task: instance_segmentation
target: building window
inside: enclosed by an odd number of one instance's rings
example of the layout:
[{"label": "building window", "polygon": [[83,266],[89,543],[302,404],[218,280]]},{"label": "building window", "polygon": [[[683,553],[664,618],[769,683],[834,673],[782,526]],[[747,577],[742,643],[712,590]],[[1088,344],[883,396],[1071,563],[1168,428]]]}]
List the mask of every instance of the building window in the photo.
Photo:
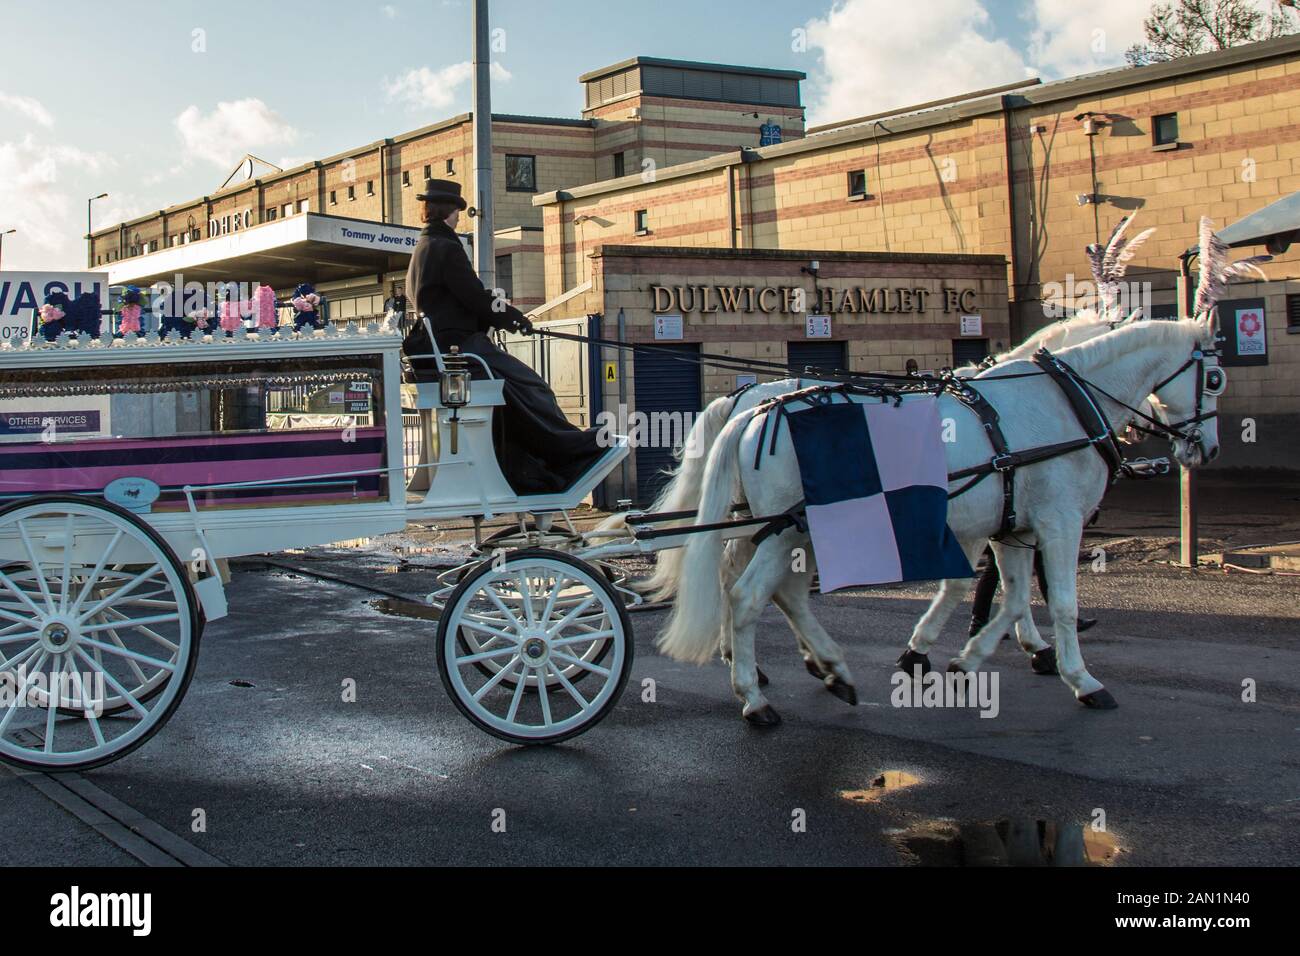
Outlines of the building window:
[{"label": "building window", "polygon": [[355,186],[349,185],[347,188],[347,197],[349,201],[354,201],[356,197]]},{"label": "building window", "polygon": [[625,174],[625,151],[618,151],[613,156],[613,174],[614,178],[622,178]]},{"label": "building window", "polygon": [[446,174],[451,175],[455,175],[454,161],[453,157],[446,160]]},{"label": "building window", "polygon": [[299,200],[297,205],[298,207],[297,211],[301,213],[306,213],[309,209],[309,201],[305,199]]},{"label": "building window", "polygon": [[510,254],[495,256],[495,265],[496,287],[501,290],[507,299],[512,299],[514,294],[513,289],[513,260]]},{"label": "building window", "polygon": [[634,227],[637,235],[643,235],[649,233],[648,222],[648,209],[640,209],[635,212],[634,221]]},{"label": "building window", "polygon": [[374,183],[372,179],[371,181],[367,181],[366,188],[367,196],[375,196]]},{"label": "building window", "polygon": [[337,200],[336,191],[331,189],[329,196],[329,201],[330,205],[337,205]]},{"label": "building window", "polygon": [[865,170],[855,170],[849,171],[847,184],[848,188],[848,196],[850,199],[859,198],[865,198],[867,195],[867,179]]},{"label": "building window", "polygon": [[402,171],[402,187],[409,187],[411,183],[410,175],[410,171]]},{"label": "building window", "polygon": [[423,178],[426,180],[432,178],[431,165],[426,164],[423,168]]},{"label": "building window", "polygon": [[1176,146],[1178,142],[1179,131],[1177,113],[1169,113],[1167,114],[1160,114],[1153,117],[1152,126],[1153,145],[1157,147],[1164,146]]},{"label": "building window", "polygon": [[536,160],[534,155],[511,155],[506,155],[506,189],[512,191],[519,191],[536,192]]},{"label": "building window", "polygon": [[1287,329],[1289,333],[1300,333],[1300,294],[1289,294],[1286,299],[1287,315]]},{"label": "building window", "polygon": [[278,215],[278,211],[276,207],[272,207],[267,210],[266,216],[267,221],[275,221]]}]

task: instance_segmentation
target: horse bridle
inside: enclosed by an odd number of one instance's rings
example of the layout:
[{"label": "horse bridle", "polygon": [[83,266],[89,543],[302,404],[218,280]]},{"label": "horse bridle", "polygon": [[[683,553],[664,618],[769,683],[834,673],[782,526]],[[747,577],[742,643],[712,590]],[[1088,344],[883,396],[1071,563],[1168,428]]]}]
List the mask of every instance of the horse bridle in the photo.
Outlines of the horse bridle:
[{"label": "horse bridle", "polygon": [[1226,375],[1217,363],[1207,367],[1206,358],[1217,359],[1222,351],[1216,348],[1204,349],[1198,341],[1187,360],[1176,370],[1154,386],[1150,394],[1156,394],[1191,369],[1196,369],[1196,382],[1193,415],[1176,422],[1164,422],[1118,399],[1098,386],[1073,373],[1081,383],[1148,423],[1135,426],[1139,431],[1149,435],[1159,435],[1181,440],[1190,445],[1195,444],[1200,450],[1203,458],[1208,457],[1200,423],[1219,417],[1217,410],[1205,413],[1204,408],[1206,394],[1215,397],[1222,394],[1226,387]]}]

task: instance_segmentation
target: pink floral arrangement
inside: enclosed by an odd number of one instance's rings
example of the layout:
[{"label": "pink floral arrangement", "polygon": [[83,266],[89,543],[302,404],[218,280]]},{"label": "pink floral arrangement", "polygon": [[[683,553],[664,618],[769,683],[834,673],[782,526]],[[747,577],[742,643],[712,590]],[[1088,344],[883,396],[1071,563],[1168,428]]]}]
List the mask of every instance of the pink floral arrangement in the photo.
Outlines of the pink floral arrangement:
[{"label": "pink floral arrangement", "polygon": [[57,306],[48,303],[41,306],[39,311],[41,322],[44,323],[56,322],[64,318],[65,314],[64,310]]},{"label": "pink floral arrangement", "polygon": [[266,285],[260,285],[253,295],[253,304],[258,328],[263,329],[275,328],[278,324],[278,316],[276,310],[276,298],[274,290]]},{"label": "pink floral arrangement", "polygon": [[209,320],[211,317],[211,312],[204,307],[189,313],[188,318],[200,329],[207,329],[209,325]]},{"label": "pink floral arrangement", "polygon": [[312,312],[317,311],[321,299],[319,295],[315,293],[310,293],[304,296],[296,296],[292,298],[291,302],[295,309],[301,312]]},{"label": "pink floral arrangement", "polygon": [[138,304],[124,304],[120,311],[119,331],[124,334],[129,333],[139,333],[141,329],[140,317],[142,313],[142,307]]},{"label": "pink floral arrangement", "polygon": [[228,332],[234,332],[243,326],[243,315],[247,312],[243,303],[227,300],[221,304],[219,325],[222,329]]}]

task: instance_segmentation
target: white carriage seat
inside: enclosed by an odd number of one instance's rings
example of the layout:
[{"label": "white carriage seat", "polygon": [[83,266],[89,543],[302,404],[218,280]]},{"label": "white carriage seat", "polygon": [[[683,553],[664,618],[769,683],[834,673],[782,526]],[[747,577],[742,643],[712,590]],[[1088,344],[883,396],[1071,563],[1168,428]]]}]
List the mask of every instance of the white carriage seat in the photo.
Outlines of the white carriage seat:
[{"label": "white carriage seat", "polygon": [[[471,353],[465,353],[466,359],[481,366],[488,378],[474,380],[471,386],[469,407],[505,405],[503,392],[504,382],[494,376],[490,368],[483,359]],[[416,407],[420,409],[436,409],[444,407],[440,400],[440,379],[416,382],[417,398]],[[433,358],[440,377],[446,370],[443,354],[437,344],[428,317],[422,314],[417,319],[425,325],[432,351],[429,355],[406,356],[409,360]]]}]

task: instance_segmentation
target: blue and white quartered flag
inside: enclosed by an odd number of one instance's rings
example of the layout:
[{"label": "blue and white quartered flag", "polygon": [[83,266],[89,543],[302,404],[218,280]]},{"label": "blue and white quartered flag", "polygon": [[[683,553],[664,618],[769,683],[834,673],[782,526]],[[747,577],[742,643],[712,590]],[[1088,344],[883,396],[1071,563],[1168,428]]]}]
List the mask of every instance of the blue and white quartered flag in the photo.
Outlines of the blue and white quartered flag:
[{"label": "blue and white quartered flag", "polygon": [[787,405],[786,415],[802,478],[808,523],[823,593],[850,586],[973,576],[972,568],[947,524],[947,467],[936,397],[915,395],[897,406],[891,401],[821,403],[804,412]]}]

